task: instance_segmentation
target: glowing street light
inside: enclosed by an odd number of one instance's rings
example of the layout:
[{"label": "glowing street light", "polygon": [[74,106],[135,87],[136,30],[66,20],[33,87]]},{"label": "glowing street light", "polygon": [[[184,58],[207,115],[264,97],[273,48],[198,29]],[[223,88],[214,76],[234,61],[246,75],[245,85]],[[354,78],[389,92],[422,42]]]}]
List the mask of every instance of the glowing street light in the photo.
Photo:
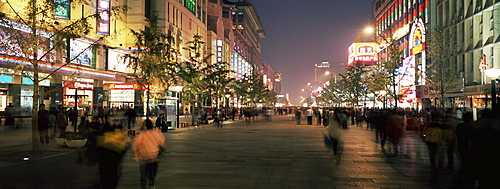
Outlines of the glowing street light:
[{"label": "glowing street light", "polygon": [[364,29],[364,32],[367,33],[373,33],[374,31],[372,27],[368,27]]}]

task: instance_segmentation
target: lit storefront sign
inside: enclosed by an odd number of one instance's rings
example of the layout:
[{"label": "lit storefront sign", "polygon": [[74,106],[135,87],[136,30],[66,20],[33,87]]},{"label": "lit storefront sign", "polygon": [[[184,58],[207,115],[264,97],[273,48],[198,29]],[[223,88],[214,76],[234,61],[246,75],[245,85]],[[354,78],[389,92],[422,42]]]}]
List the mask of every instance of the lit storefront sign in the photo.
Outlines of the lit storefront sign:
[{"label": "lit storefront sign", "polygon": [[348,52],[348,64],[351,65],[356,62],[377,62],[378,58],[377,54],[375,50],[377,47],[376,43],[354,43],[349,47]]},{"label": "lit storefront sign", "polygon": [[97,5],[97,10],[99,17],[97,21],[97,32],[98,34],[109,35],[110,33],[110,7],[111,5],[110,0],[98,0]]},{"label": "lit storefront sign", "polygon": [[141,84],[135,83],[109,83],[108,85],[108,89],[111,90],[145,90],[150,86],[147,84],[146,83],[144,87],[141,87]]},{"label": "lit storefront sign", "polygon": [[87,83],[75,81],[65,81],[64,84],[67,88],[71,89],[88,90],[93,90],[93,84],[91,83]]},{"label": "lit storefront sign", "polygon": [[[124,105],[120,103],[129,102],[134,102],[135,96],[135,90],[145,90],[150,86],[146,84],[143,88],[141,84],[135,83],[109,83],[108,86],[108,90],[110,90],[110,99],[112,106],[119,106]],[[130,103],[129,106],[133,106],[133,103]]]},{"label": "lit storefront sign", "polygon": [[71,13],[70,0],[56,0],[54,1],[55,5],[55,9],[54,14],[56,18],[62,19],[69,20],[70,18]]},{"label": "lit storefront sign", "polygon": [[412,29],[410,34],[410,38],[409,44],[410,54],[413,55],[418,54],[424,51],[425,49],[425,28],[422,19],[419,19],[413,24]]}]

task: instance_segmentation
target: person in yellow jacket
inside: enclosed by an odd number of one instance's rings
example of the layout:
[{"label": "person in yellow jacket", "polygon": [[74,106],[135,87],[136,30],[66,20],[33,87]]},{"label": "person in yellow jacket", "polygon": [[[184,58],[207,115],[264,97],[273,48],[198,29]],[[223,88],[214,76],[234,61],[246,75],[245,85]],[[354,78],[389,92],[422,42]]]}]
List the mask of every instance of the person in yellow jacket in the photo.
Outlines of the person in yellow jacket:
[{"label": "person in yellow jacket", "polygon": [[113,189],[117,187],[120,176],[119,172],[122,160],[128,148],[130,143],[130,139],[125,132],[117,129],[113,129],[110,124],[107,122],[102,125],[100,134],[96,136],[96,142],[97,146],[96,150],[99,163],[99,172],[100,180],[102,188],[109,189]]}]

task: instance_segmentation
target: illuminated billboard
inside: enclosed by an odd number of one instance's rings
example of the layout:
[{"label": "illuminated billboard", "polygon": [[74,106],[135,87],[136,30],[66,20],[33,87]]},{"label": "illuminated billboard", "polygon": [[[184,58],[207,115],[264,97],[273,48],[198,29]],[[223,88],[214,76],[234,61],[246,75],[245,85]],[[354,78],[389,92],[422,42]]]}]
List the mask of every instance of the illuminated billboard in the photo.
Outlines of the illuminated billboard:
[{"label": "illuminated billboard", "polygon": [[349,47],[348,52],[348,65],[352,65],[356,62],[363,62],[364,64],[377,62],[378,58],[377,54],[375,50],[377,47],[376,43],[354,43]]},{"label": "illuminated billboard", "polygon": [[423,22],[422,19],[418,19],[413,25],[410,34],[410,41],[409,45],[410,53],[411,55],[415,55],[423,52],[424,50],[425,52],[425,41],[426,43],[425,36],[425,27]]}]

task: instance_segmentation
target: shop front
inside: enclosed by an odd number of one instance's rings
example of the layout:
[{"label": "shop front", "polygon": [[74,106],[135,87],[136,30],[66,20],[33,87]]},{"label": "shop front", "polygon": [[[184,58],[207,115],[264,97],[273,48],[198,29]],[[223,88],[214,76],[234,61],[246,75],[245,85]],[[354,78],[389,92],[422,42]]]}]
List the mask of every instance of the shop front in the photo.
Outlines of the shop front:
[{"label": "shop front", "polygon": [[[136,83],[108,83],[107,85],[109,104],[111,108],[120,109],[127,109],[132,108],[132,109],[136,108],[136,100],[140,100],[143,89],[140,84]],[[141,104],[137,104],[138,107]]]},{"label": "shop front", "polygon": [[489,93],[489,89],[491,88],[489,84],[485,85],[481,85],[467,86],[465,88],[464,94],[465,92],[466,101],[465,99],[466,108],[475,109],[480,109],[491,108],[491,104],[490,98],[491,100],[491,94],[487,94]]},{"label": "shop front", "polygon": [[63,107],[70,108],[77,106],[79,114],[78,115],[83,117],[84,112],[88,112],[93,105],[92,98],[93,100],[93,94],[94,84],[85,82],[73,81],[63,81]]}]

